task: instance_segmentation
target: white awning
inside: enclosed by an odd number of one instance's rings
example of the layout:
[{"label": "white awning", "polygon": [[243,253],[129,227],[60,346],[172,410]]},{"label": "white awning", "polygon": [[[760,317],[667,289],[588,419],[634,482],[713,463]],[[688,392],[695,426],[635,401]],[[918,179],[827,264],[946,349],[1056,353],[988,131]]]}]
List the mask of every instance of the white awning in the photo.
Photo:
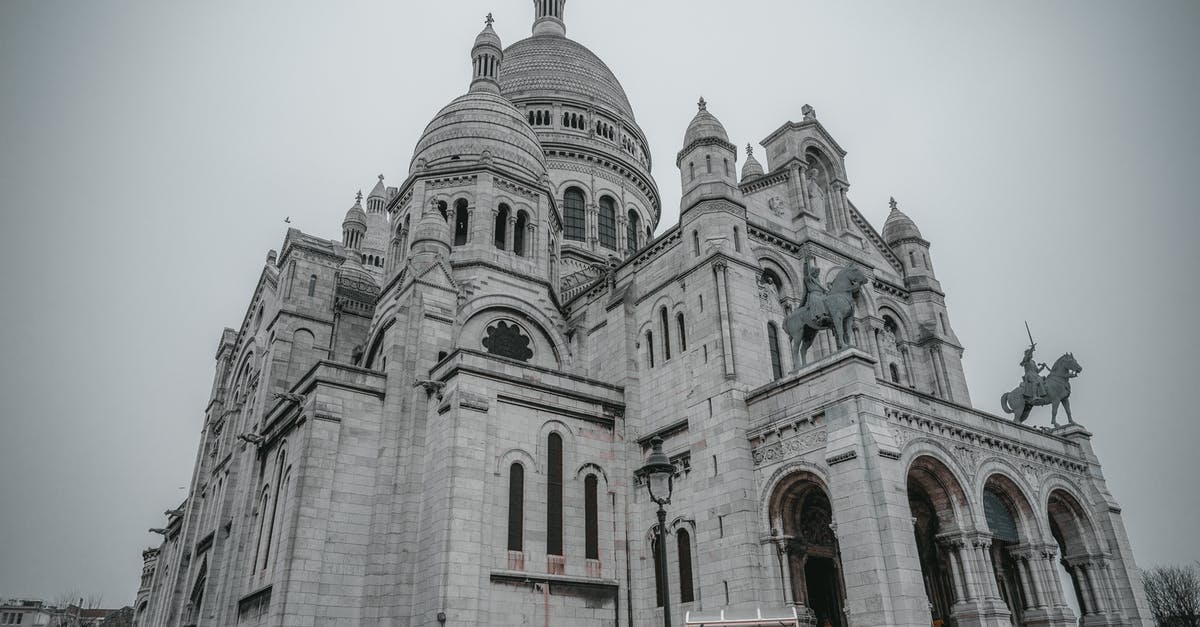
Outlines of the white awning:
[{"label": "white awning", "polygon": [[714,611],[687,612],[685,620],[686,627],[713,627],[729,625],[734,625],[744,627],[801,627],[800,618],[795,608],[775,608],[747,610],[725,609]]}]

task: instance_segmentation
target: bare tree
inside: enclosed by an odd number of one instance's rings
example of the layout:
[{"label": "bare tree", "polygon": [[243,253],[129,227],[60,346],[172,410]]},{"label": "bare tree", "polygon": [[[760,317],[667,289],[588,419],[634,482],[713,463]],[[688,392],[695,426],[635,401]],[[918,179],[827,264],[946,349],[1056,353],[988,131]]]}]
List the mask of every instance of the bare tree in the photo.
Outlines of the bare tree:
[{"label": "bare tree", "polygon": [[1143,581],[1151,611],[1158,627],[1200,627],[1200,561],[1195,564],[1186,566],[1156,566],[1143,572]]}]

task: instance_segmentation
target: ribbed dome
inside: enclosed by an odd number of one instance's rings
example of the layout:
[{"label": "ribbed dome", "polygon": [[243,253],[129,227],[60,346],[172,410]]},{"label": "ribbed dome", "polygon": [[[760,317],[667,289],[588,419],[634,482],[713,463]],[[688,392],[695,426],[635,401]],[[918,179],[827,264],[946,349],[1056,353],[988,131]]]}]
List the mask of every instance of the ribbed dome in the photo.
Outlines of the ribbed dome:
[{"label": "ribbed dome", "polygon": [[365,229],[367,225],[366,218],[366,214],[361,205],[361,191],[355,203],[348,211],[343,222],[344,226],[352,224],[356,224]]},{"label": "ribbed dome", "polygon": [[487,153],[494,162],[508,166],[533,180],[541,180],[546,171],[543,151],[538,139],[520,112],[504,97],[484,91],[472,91],[454,100],[439,112],[426,128],[416,146],[410,167],[410,174],[418,172],[422,159],[426,168],[455,166],[482,161]]},{"label": "ribbed dome", "polygon": [[746,147],[747,154],[747,158],[742,170],[741,177],[743,181],[749,178],[763,175],[764,171],[763,167],[755,158],[752,151],[752,147],[749,143]]},{"label": "ribbed dome", "polygon": [[480,32],[474,42],[473,49],[477,49],[481,46],[490,45],[499,50],[503,50],[501,40],[493,29],[489,13],[489,20],[486,24],[484,30]]},{"label": "ribbed dome", "polygon": [[586,102],[595,101],[627,116],[633,121],[633,110],[620,83],[605,63],[583,45],[562,36],[541,35],[518,41],[505,50],[499,77],[501,93],[512,101],[531,96],[560,97],[564,95],[575,96]]},{"label": "ribbed dome", "polygon": [[685,150],[695,142],[704,139],[718,139],[729,144],[727,132],[718,119],[707,110],[705,102],[702,97],[699,103],[699,109],[696,115],[690,123],[685,134],[683,145]]},{"label": "ribbed dome", "polygon": [[913,238],[924,239],[914,221],[898,209],[896,202],[892,198],[891,203],[891,211],[884,224],[881,235],[886,243],[890,244],[904,239]]}]

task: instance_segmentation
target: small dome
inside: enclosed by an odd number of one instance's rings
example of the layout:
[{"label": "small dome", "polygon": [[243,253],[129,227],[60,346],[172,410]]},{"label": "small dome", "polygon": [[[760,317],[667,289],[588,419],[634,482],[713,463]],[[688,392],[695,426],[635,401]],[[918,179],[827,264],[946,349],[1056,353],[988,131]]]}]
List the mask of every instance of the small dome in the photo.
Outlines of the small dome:
[{"label": "small dome", "polygon": [[366,220],[366,214],[361,205],[362,194],[359,192],[356,198],[356,202],[348,211],[343,222],[343,226],[358,225],[365,229],[367,225]]},{"label": "small dome", "polygon": [[498,50],[503,50],[502,43],[492,26],[492,15],[489,12],[485,27],[476,38],[472,49],[477,49],[483,46],[491,46]]},{"label": "small dome", "polygon": [[762,176],[764,172],[763,166],[754,158],[751,145],[747,144],[746,148],[747,154],[747,158],[742,170],[741,177],[743,181],[753,177]]},{"label": "small dome", "polygon": [[505,98],[497,94],[476,90],[459,97],[442,109],[427,126],[416,146],[410,166],[410,175],[422,169],[464,165],[479,162],[492,162],[505,165],[533,180],[541,180],[546,172],[546,164],[541,144],[523,115]]},{"label": "small dome", "polygon": [[378,287],[376,280],[360,261],[358,252],[347,250],[345,258],[339,268],[339,273],[342,277],[355,280],[360,282]]},{"label": "small dome", "polygon": [[913,238],[924,239],[914,221],[898,209],[897,204],[893,197],[890,201],[891,211],[883,226],[882,235],[885,242],[890,245],[901,240]]},{"label": "small dome", "polygon": [[717,118],[707,111],[705,100],[701,98],[698,104],[699,110],[687,128],[683,143],[684,151],[695,142],[705,139],[717,139],[729,144],[728,135],[724,127]]}]

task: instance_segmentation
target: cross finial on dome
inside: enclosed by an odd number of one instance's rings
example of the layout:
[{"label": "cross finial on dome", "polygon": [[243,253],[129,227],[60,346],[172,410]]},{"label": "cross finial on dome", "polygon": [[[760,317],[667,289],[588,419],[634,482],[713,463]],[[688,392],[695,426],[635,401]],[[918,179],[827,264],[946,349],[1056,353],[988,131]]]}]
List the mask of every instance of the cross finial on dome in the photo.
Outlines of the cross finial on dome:
[{"label": "cross finial on dome", "polygon": [[490,25],[494,23],[494,19],[493,15],[490,11],[486,16],[485,21],[485,25]]},{"label": "cross finial on dome", "polygon": [[383,174],[379,174],[378,176],[378,180],[382,182],[384,180],[384,176]]},{"label": "cross finial on dome", "polygon": [[360,189],[356,194],[356,202],[360,203],[363,197],[363,194]]},{"label": "cross finial on dome", "polygon": [[898,204],[894,197],[890,197],[889,202],[889,206],[892,211],[898,210]]},{"label": "cross finial on dome", "polygon": [[752,145],[748,143],[746,147],[747,157],[752,157],[753,155]]},{"label": "cross finial on dome", "polygon": [[706,106],[707,104],[703,96],[701,96],[697,104],[698,104],[698,109],[702,111],[706,110]]}]

